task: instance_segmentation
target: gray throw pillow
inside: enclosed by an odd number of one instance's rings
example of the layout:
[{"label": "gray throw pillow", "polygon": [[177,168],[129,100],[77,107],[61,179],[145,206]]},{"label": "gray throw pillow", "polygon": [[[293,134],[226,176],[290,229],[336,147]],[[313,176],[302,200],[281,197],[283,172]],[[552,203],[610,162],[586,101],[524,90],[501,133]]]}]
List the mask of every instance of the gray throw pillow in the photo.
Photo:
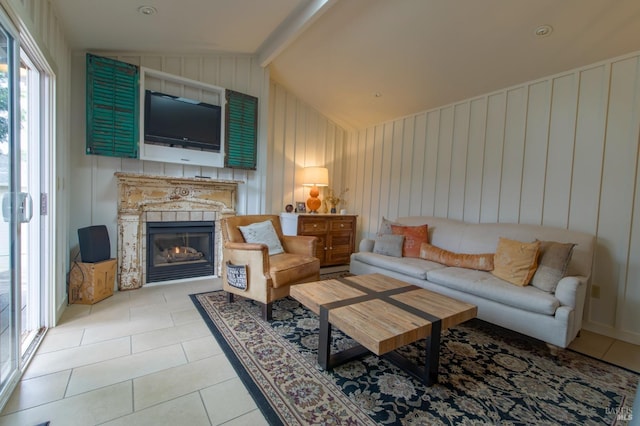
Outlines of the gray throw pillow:
[{"label": "gray throw pillow", "polygon": [[404,235],[398,235],[387,234],[378,236],[375,240],[373,251],[375,253],[395,257],[402,257],[402,251],[404,240]]},{"label": "gray throw pillow", "polygon": [[540,252],[538,266],[534,275],[531,281],[531,285],[543,291],[553,293],[558,283],[565,275],[569,263],[571,259],[573,249],[576,244],[570,243],[562,243],[551,241],[540,241]]},{"label": "gray throw pillow", "polygon": [[379,236],[383,235],[392,234],[391,224],[392,225],[400,225],[400,223],[394,222],[387,219],[383,216],[377,235]]},{"label": "gray throw pillow", "polygon": [[279,239],[271,221],[271,219],[263,222],[258,222],[245,226],[238,226],[244,238],[246,243],[254,243],[265,244],[268,246],[269,256],[285,252]]}]

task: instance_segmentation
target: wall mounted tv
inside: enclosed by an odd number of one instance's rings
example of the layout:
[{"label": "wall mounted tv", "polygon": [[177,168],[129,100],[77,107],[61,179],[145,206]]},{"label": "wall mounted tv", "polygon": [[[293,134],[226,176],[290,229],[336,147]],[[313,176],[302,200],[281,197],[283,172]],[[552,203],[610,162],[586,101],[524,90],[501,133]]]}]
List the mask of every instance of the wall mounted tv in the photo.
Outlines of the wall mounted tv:
[{"label": "wall mounted tv", "polygon": [[190,99],[170,95],[145,89],[144,138],[147,143],[174,147],[174,146],[197,150],[220,152],[221,148],[221,107]]}]

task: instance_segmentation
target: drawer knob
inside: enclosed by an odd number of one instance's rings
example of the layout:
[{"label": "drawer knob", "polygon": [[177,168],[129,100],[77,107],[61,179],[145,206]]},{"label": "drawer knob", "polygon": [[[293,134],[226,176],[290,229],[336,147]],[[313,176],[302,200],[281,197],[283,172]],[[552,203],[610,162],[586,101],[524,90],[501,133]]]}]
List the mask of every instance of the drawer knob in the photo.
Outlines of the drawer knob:
[{"label": "drawer knob", "polygon": [[315,224],[313,226],[314,228],[318,228],[316,227],[319,225]]},{"label": "drawer knob", "polygon": [[344,224],[340,224],[340,227],[343,228],[344,228]]}]

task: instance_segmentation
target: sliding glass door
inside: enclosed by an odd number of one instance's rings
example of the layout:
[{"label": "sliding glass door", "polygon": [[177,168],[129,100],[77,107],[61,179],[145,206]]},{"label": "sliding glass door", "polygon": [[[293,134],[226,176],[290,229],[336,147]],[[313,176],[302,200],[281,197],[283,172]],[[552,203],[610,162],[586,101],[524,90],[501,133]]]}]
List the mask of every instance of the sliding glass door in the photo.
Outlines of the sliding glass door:
[{"label": "sliding glass door", "polygon": [[33,348],[33,344],[43,330],[44,319],[43,314],[44,289],[42,285],[44,281],[44,271],[41,246],[43,233],[42,216],[47,207],[40,194],[44,194],[42,174],[44,160],[42,145],[43,140],[42,129],[46,128],[42,118],[42,95],[44,86],[40,72],[25,52],[21,51],[19,88],[20,98],[20,191],[30,204],[33,197],[33,213],[22,219],[20,226],[20,353],[23,362]]},{"label": "sliding glass door", "polygon": [[19,114],[18,103],[19,86],[18,55],[19,50],[15,31],[11,30],[6,20],[0,18],[0,193],[2,200],[2,220],[0,224],[0,401],[5,401],[18,378],[20,373],[19,306],[20,258],[20,226],[25,212],[21,210],[27,205],[21,203],[20,182]]},{"label": "sliding glass door", "polygon": [[0,223],[0,408],[4,405],[18,380],[21,372],[43,334],[45,321],[45,289],[43,284],[47,269],[44,265],[42,253],[43,239],[46,234],[45,223],[42,219],[47,207],[45,191],[47,185],[44,179],[46,175],[45,140],[49,124],[45,119],[45,102],[48,86],[47,74],[40,71],[27,52],[21,51],[16,32],[4,15],[0,11],[0,196],[2,207]]}]

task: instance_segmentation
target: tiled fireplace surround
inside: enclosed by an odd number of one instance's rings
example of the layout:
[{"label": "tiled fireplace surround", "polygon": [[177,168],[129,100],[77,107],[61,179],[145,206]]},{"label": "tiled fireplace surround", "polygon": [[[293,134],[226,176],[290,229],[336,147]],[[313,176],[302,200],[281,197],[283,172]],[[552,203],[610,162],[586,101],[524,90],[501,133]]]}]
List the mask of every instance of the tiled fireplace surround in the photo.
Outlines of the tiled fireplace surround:
[{"label": "tiled fireplace surround", "polygon": [[222,243],[219,222],[220,218],[236,215],[237,191],[239,181],[214,180],[208,179],[159,176],[115,172],[118,183],[118,269],[119,275],[118,290],[128,290],[142,287],[146,282],[146,221],[160,222],[177,221],[215,221],[214,238],[215,249],[214,260],[214,271],[217,276],[221,275]]}]

